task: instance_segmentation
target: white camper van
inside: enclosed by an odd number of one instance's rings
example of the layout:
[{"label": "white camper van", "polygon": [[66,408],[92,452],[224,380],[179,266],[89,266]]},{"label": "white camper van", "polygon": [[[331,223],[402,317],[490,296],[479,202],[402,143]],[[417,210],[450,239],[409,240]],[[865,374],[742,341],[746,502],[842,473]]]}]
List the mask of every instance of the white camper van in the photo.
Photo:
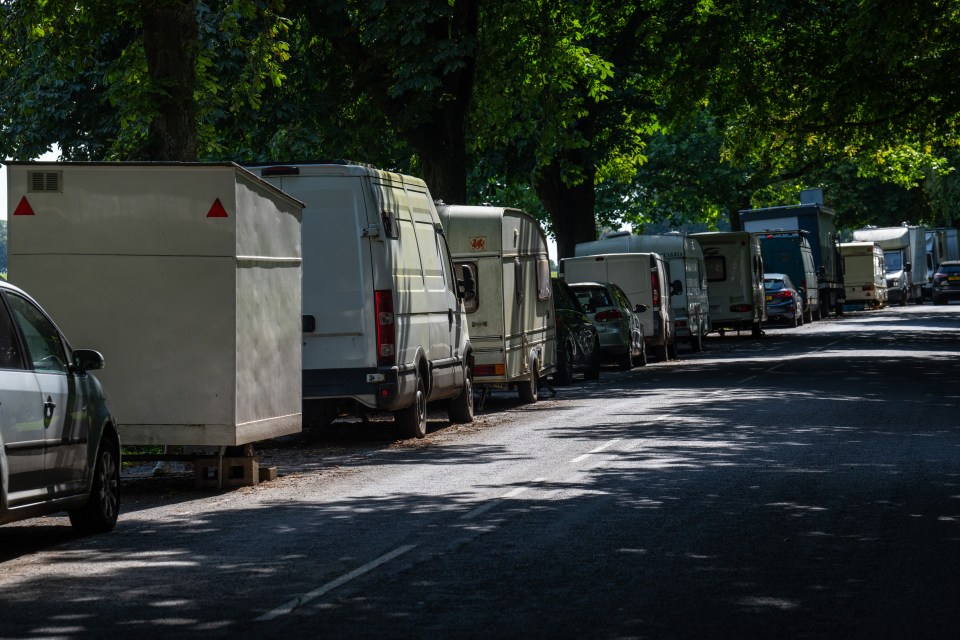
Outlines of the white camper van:
[{"label": "white camper van", "polygon": [[864,308],[878,309],[887,306],[886,274],[883,249],[876,242],[850,242],[839,245],[844,269],[844,280],[846,288],[846,303]]},{"label": "white camper van", "polygon": [[670,301],[674,314],[676,338],[688,342],[694,351],[703,351],[703,339],[711,330],[707,284],[703,254],[699,243],[694,239],[675,232],[662,235],[633,235],[628,232],[618,232],[604,236],[601,240],[576,244],[575,255],[581,256],[616,253],[651,252],[660,254],[668,263],[670,275]]},{"label": "white camper van", "polygon": [[109,364],[98,375],[109,395],[121,440],[128,445],[179,445],[231,447],[301,431],[300,363],[301,253],[300,225],[302,204],[235,164],[133,163],[36,163],[11,163],[8,168],[10,281],[28,289],[58,320],[67,335],[81,344],[96,344]]},{"label": "white camper van", "polygon": [[501,207],[444,205],[437,207],[453,259],[465,282],[473,281],[475,294],[465,305],[474,354],[473,383],[486,393],[492,388],[516,387],[521,400],[529,404],[537,400],[539,380],[554,372],[556,367],[556,333],[551,287],[549,258],[546,238],[537,220],[521,210]]},{"label": "white camper van", "polygon": [[642,305],[643,310],[638,313],[642,323],[645,343],[659,359],[666,360],[676,357],[676,340],[674,319],[669,300],[669,271],[666,261],[657,253],[644,252],[640,253],[616,253],[565,258],[561,262],[561,271],[565,280],[570,283],[583,282],[611,282],[617,284],[627,296],[632,306]]},{"label": "white camper van", "polygon": [[302,233],[303,251],[303,398],[306,424],[330,422],[342,412],[392,411],[402,435],[420,437],[426,435],[426,402],[447,399],[450,421],[467,423],[473,420],[472,355],[462,301],[449,252],[432,198],[423,180],[355,164],[293,164],[255,168],[264,179],[304,202]]},{"label": "white camper van", "polygon": [[762,323],[766,321],[765,299],[763,281],[764,270],[759,240],[756,235],[748,232],[706,232],[691,234],[700,244],[704,254],[709,291],[711,321],[713,328],[723,335],[726,330],[740,331],[750,329],[753,337],[762,335]]}]

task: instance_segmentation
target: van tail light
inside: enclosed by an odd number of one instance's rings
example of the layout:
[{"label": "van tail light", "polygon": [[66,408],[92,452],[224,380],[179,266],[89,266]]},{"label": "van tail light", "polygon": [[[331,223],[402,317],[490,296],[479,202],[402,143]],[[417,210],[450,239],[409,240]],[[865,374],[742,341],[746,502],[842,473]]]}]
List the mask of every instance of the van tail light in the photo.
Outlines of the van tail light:
[{"label": "van tail light", "polygon": [[731,312],[740,313],[750,312],[753,310],[753,306],[749,304],[737,304],[735,305],[731,305],[730,310]]},{"label": "van tail light", "polygon": [[396,336],[393,297],[391,290],[376,290],[375,296],[376,336],[377,360],[378,366],[393,366],[396,362]]},{"label": "van tail light", "polygon": [[655,307],[659,307],[661,303],[660,297],[659,274],[655,271],[651,274],[652,298],[652,305]]},{"label": "van tail light", "polygon": [[614,309],[610,309],[602,312],[597,313],[595,316],[596,321],[601,322],[605,322],[618,321],[623,318],[623,314],[618,310]]}]

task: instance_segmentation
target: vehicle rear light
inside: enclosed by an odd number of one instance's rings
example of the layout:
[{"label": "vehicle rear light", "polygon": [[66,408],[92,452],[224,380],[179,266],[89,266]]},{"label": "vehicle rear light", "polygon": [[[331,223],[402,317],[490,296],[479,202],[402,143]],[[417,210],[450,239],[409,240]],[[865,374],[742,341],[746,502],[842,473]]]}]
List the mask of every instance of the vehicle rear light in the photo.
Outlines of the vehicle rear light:
[{"label": "vehicle rear light", "polygon": [[489,365],[483,364],[475,364],[473,370],[474,376],[490,376],[499,375],[501,376],[505,374],[505,365],[501,363]]},{"label": "vehicle rear light", "polygon": [[947,274],[945,273],[939,273],[939,272],[934,274],[934,281],[937,282],[947,278]]},{"label": "vehicle rear light", "polygon": [[619,321],[623,318],[623,314],[619,310],[611,309],[596,314],[595,317],[596,321],[601,322]]},{"label": "vehicle rear light", "polygon": [[732,312],[738,313],[751,312],[753,309],[753,305],[749,304],[737,304],[735,305],[731,305],[730,310]]},{"label": "vehicle rear light", "polygon": [[651,276],[652,294],[652,305],[657,308],[661,303],[660,297],[659,278],[658,272],[654,271]]},{"label": "vehicle rear light", "polygon": [[377,290],[375,296],[376,334],[377,358],[378,366],[393,366],[396,361],[396,334],[394,318],[394,308],[391,290]]},{"label": "vehicle rear light", "polygon": [[875,288],[874,285],[865,285],[862,287],[862,291],[868,291],[866,292],[874,291]]},{"label": "vehicle rear light", "polygon": [[793,292],[790,290],[783,290],[773,294],[773,297],[777,298],[788,299],[793,297]]}]

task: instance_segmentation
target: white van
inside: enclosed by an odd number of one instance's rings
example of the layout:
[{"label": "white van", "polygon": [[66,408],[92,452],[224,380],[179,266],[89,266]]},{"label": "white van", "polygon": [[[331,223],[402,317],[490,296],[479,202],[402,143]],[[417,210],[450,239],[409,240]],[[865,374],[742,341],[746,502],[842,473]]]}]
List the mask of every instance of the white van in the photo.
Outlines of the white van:
[{"label": "white van", "polygon": [[449,399],[449,417],[452,422],[469,422],[473,420],[472,354],[460,291],[436,209],[426,184],[420,179],[347,163],[264,166],[256,169],[264,179],[305,203],[302,228],[303,264],[303,392],[305,424],[327,423],[343,412],[392,411],[402,435],[424,437],[426,430],[426,402]]},{"label": "white van", "polygon": [[554,372],[556,367],[556,331],[551,288],[549,257],[546,236],[535,218],[518,209],[488,206],[440,205],[438,209],[454,262],[465,282],[473,281],[475,294],[465,305],[474,354],[473,383],[486,394],[492,388],[516,387],[521,400],[529,404],[537,400],[539,380]]},{"label": "white van", "polygon": [[886,274],[883,249],[876,242],[850,242],[840,244],[840,252],[843,263],[846,292],[846,304],[875,309],[887,306],[887,297]]},{"label": "white van", "polygon": [[696,240],[676,232],[660,235],[633,235],[628,232],[619,232],[606,235],[597,241],[576,244],[575,255],[581,256],[616,253],[651,252],[660,254],[668,263],[670,275],[670,300],[674,315],[676,338],[688,342],[693,351],[703,351],[703,338],[711,331],[708,290],[702,249]]},{"label": "white van", "polygon": [[659,359],[666,360],[676,357],[676,340],[674,318],[669,301],[669,270],[666,261],[658,253],[641,252],[637,253],[617,253],[574,257],[562,259],[560,268],[564,278],[568,283],[585,282],[611,282],[617,284],[627,296],[632,305],[642,305],[646,308],[638,314],[642,322],[645,343]]},{"label": "white van", "polygon": [[700,244],[704,254],[707,275],[712,327],[722,335],[727,330],[740,331],[750,329],[753,336],[758,338],[762,333],[762,323],[766,321],[766,315],[763,279],[764,270],[759,240],[756,235],[748,232],[706,232],[691,234]]}]

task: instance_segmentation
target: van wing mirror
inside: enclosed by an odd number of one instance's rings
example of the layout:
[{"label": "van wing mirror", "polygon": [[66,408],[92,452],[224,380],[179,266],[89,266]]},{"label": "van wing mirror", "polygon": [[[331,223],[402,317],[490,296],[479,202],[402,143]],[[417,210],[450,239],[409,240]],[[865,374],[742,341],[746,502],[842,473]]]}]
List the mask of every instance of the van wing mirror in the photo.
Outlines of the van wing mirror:
[{"label": "van wing mirror", "polygon": [[634,311],[637,313],[643,313],[647,311],[648,310],[648,306],[644,304],[637,304],[635,307]]},{"label": "van wing mirror", "polygon": [[904,267],[904,271],[908,273],[912,271],[912,263],[907,261]]}]

